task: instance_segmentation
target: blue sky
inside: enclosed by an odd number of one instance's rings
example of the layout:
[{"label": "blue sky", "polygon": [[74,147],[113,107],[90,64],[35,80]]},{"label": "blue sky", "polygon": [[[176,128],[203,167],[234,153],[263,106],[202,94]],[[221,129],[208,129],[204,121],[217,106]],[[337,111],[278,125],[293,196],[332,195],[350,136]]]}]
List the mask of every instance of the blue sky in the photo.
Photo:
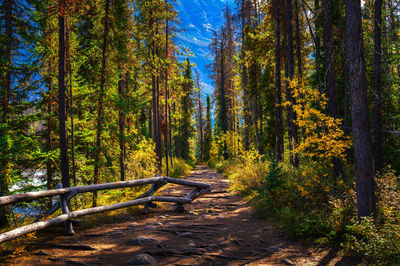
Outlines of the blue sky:
[{"label": "blue sky", "polygon": [[180,27],[186,30],[178,32],[176,41],[179,46],[183,46],[191,50],[194,54],[190,61],[196,63],[200,75],[200,79],[202,83],[202,88],[204,95],[208,94],[212,94],[214,87],[213,81],[209,77],[210,74],[205,65],[212,63],[212,57],[209,56],[209,51],[208,46],[212,37],[213,29],[216,29],[223,23],[222,12],[228,2],[233,10],[235,6],[233,0],[178,0],[179,5],[177,8],[181,22]]}]

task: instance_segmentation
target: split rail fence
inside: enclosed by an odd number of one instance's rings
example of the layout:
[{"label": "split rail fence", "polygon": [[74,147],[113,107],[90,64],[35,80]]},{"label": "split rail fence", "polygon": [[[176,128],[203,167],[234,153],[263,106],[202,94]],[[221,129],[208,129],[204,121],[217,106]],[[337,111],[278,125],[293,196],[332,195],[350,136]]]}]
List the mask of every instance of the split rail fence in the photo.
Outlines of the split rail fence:
[{"label": "split rail fence", "polygon": [[[34,223],[20,227],[4,233],[0,234],[0,243],[7,241],[32,232],[46,228],[52,225],[65,222],[67,233],[71,235],[75,233],[71,219],[97,213],[99,213],[143,204],[145,212],[151,207],[155,207],[154,202],[169,202],[174,203],[173,210],[182,209],[184,204],[189,204],[194,200],[212,191],[209,184],[180,179],[160,176],[150,178],[110,183],[73,187],[63,188],[61,184],[58,184],[56,189],[34,192],[24,193],[0,197],[0,205],[7,205],[19,202],[28,202],[42,198],[49,197],[58,196],[58,200],[51,209],[39,217]],[[95,207],[74,211],[69,210],[70,200],[79,193],[84,193],[97,191],[131,187],[139,186],[152,184],[151,188],[147,191],[133,200],[109,205]],[[168,183],[177,184],[195,188],[185,197],[154,196],[155,192]],[[42,220],[55,212],[60,208],[62,209],[62,214],[56,217]]]}]

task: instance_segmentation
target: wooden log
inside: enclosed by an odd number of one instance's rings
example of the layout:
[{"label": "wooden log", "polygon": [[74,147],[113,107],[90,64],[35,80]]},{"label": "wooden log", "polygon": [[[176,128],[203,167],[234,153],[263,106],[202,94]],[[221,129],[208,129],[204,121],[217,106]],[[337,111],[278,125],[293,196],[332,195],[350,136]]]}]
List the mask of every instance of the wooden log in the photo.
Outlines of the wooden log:
[{"label": "wooden log", "polygon": [[194,196],[192,200],[194,200],[201,197],[206,194],[210,193],[211,191],[211,187],[204,189],[198,193],[198,194]]},{"label": "wooden log", "polygon": [[153,200],[151,201],[168,202],[173,202],[182,204],[186,204],[191,203],[191,201],[190,199],[182,198],[173,197],[159,196],[152,196]]},{"label": "wooden log", "polygon": [[102,184],[82,186],[78,187],[72,187],[57,189],[43,191],[22,193],[18,194],[0,197],[0,205],[4,205],[13,203],[18,202],[26,201],[30,201],[41,198],[54,196],[62,194],[68,193],[76,189],[78,193],[83,193],[97,191],[102,190],[122,188],[150,184],[162,181],[166,178],[164,177],[154,177],[143,179],[133,180]]},{"label": "wooden log", "polygon": [[[41,215],[40,215],[36,218],[35,222],[39,222],[38,221],[49,216],[58,210],[59,207],[60,209],[60,203],[58,202],[56,202],[51,209],[48,210],[45,214]],[[74,196],[78,194],[78,190],[76,189],[74,189],[66,195],[66,199],[68,203]]]},{"label": "wooden log", "polygon": [[201,189],[199,188],[197,188],[195,189],[186,196],[185,198],[192,200],[193,200],[193,199],[197,193],[201,191]]},{"label": "wooden log", "polygon": [[[201,191],[201,188],[196,188],[188,194],[185,198],[187,199],[191,199],[189,200],[192,201],[194,197],[197,193]],[[184,208],[182,204],[178,203],[174,204],[171,208],[172,211],[176,211],[183,212],[184,210]]]},{"label": "wooden log", "polygon": [[165,177],[166,181],[168,181],[170,183],[178,184],[192,187],[207,188],[211,187],[210,186],[209,184],[198,182],[186,180],[174,178],[169,177]]},{"label": "wooden log", "polygon": [[0,234],[0,243],[9,240],[16,238],[22,235],[43,229],[52,225],[61,223],[71,219],[92,214],[104,212],[118,209],[138,205],[143,204],[153,200],[152,197],[148,197],[139,199],[126,202],[109,205],[96,207],[82,210],[74,211],[67,214],[63,214],[57,217],[49,219],[28,225],[20,227],[16,229]]},{"label": "wooden log", "polygon": [[[155,192],[157,187],[157,183],[154,183],[149,191],[148,190],[147,196],[153,196],[153,195]],[[151,204],[151,202],[149,202],[144,205],[143,213],[147,214],[148,212],[149,207]]]},{"label": "wooden log", "polygon": [[22,235],[46,228],[52,225],[61,223],[78,217],[114,210],[134,206],[144,204],[148,202],[154,201],[167,202],[174,202],[183,204],[192,202],[188,199],[172,197],[156,196],[152,196],[126,202],[103,206],[100,206],[92,208],[70,212],[66,214],[63,214],[57,217],[34,223],[29,225],[23,226],[13,230],[0,234],[0,243],[16,238]]},{"label": "wooden log", "polygon": [[[168,183],[164,178],[163,180],[156,183],[154,184],[156,184],[155,191],[159,190],[161,188]],[[135,198],[136,199],[143,198],[145,197],[152,196],[151,194],[151,190],[153,187],[153,185],[151,189],[147,191]]]},{"label": "wooden log", "polygon": [[[60,196],[59,194],[59,202],[63,214],[68,214],[69,212],[68,203],[65,195],[61,194]],[[68,235],[74,235],[75,233],[72,224],[71,220],[66,220],[65,223],[66,231]],[[58,189],[62,188],[62,184],[60,183],[58,183],[56,187]]]}]

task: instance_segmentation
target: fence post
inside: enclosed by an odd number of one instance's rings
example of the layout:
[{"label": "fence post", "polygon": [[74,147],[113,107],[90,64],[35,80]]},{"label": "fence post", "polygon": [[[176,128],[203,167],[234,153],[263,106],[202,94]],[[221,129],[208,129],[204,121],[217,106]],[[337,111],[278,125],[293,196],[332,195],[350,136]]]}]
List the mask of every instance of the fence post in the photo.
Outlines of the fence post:
[{"label": "fence post", "polygon": [[[59,201],[61,208],[63,214],[67,214],[69,213],[68,204],[66,197],[66,195],[62,194],[60,194],[59,197]],[[66,231],[68,235],[73,235],[75,234],[71,220],[67,220],[66,222],[65,220]],[[62,188],[62,184],[60,183],[57,184],[57,189]]]}]

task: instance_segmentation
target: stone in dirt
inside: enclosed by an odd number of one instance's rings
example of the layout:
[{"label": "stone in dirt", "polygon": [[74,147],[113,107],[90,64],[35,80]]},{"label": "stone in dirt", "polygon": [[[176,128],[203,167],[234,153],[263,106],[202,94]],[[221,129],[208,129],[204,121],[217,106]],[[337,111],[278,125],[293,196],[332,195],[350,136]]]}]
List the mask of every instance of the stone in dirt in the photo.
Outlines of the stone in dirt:
[{"label": "stone in dirt", "polygon": [[189,240],[188,243],[189,246],[194,247],[196,246],[195,242],[193,240]]},{"label": "stone in dirt", "polygon": [[295,264],[295,263],[287,259],[283,259],[282,258],[281,263],[285,265],[294,266]]},{"label": "stone in dirt", "polygon": [[127,265],[153,265],[157,263],[157,261],[151,256],[147,254],[143,253],[135,256],[127,262]]},{"label": "stone in dirt", "polygon": [[38,251],[33,253],[33,255],[46,256],[51,256],[49,254],[42,250],[40,250]]},{"label": "stone in dirt", "polygon": [[153,245],[159,245],[160,243],[161,242],[156,239],[152,238],[141,237],[137,237],[137,238],[130,239],[128,242],[128,244],[135,246]]},{"label": "stone in dirt", "polygon": [[199,249],[195,248],[186,248],[182,250],[182,253],[185,255],[202,255],[202,253]]},{"label": "stone in dirt", "polygon": [[228,246],[230,242],[229,240],[224,240],[226,241],[222,241],[218,244],[221,246]]},{"label": "stone in dirt", "polygon": [[184,254],[180,251],[173,249],[167,249],[163,248],[165,249],[152,250],[148,250],[145,252],[152,255],[163,256],[169,256],[182,255]]},{"label": "stone in dirt", "polygon": [[178,235],[180,237],[186,237],[191,236],[194,234],[191,232],[184,232]]},{"label": "stone in dirt", "polygon": [[80,265],[82,266],[89,265],[81,262],[80,262],[68,259],[67,258],[64,262],[70,265]]},{"label": "stone in dirt", "polygon": [[148,231],[155,230],[156,230],[156,226],[152,225],[148,225],[143,229],[146,230],[150,230]]},{"label": "stone in dirt", "polygon": [[270,254],[275,253],[281,250],[280,249],[279,247],[269,247],[261,249],[263,251]]}]

